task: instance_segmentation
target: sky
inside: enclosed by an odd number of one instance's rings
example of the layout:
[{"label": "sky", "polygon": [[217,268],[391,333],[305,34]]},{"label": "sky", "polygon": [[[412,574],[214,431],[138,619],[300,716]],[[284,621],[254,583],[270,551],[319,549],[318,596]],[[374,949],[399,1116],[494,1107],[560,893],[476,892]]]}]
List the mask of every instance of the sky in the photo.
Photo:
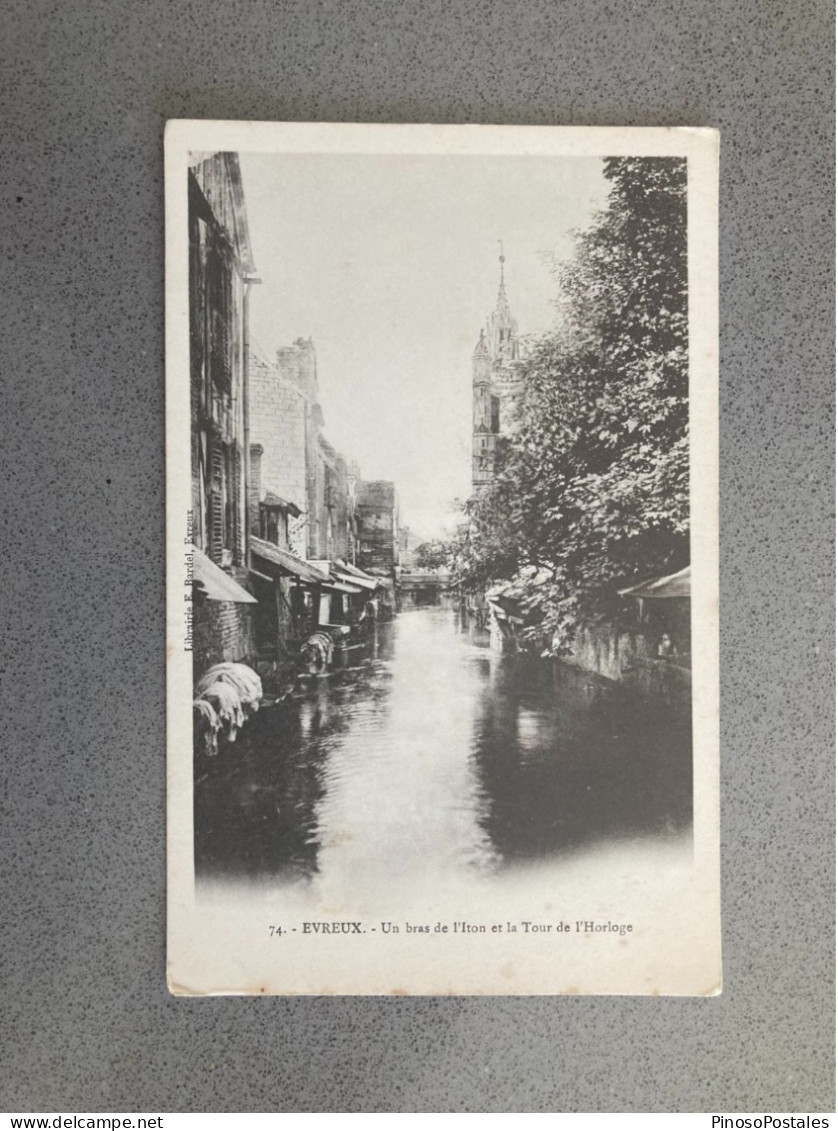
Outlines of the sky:
[{"label": "sky", "polygon": [[550,255],[568,259],[573,250],[572,230],[587,227],[594,212],[606,205],[607,187],[599,158],[270,154],[241,154],[240,159],[253,259],[262,284],[251,289],[251,332],[256,347],[268,357],[298,337],[314,338],[326,438],[349,459],[358,460],[362,478],[394,480],[400,498],[401,522],[425,539],[450,534],[459,518],[452,502],[470,495],[471,453],[471,356],[481,328],[497,302],[500,240],[504,242],[506,291],[521,334],[539,335],[555,325],[557,286],[550,269]]}]

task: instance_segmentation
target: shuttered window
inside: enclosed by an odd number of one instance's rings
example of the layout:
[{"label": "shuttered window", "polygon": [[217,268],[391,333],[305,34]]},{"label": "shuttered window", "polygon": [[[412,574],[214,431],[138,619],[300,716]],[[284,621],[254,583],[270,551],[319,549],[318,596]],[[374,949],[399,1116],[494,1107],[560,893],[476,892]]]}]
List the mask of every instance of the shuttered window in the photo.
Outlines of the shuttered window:
[{"label": "shuttered window", "polygon": [[225,452],[221,445],[213,443],[211,455],[211,472],[209,496],[209,548],[210,556],[215,563],[221,565],[225,543],[225,469]]},{"label": "shuttered window", "polygon": [[210,373],[213,383],[220,392],[230,394],[232,385],[232,347],[233,343],[232,326],[233,314],[232,291],[232,269],[221,238],[215,233],[208,250],[207,265],[207,287]]},{"label": "shuttered window", "polygon": [[230,453],[228,472],[229,489],[228,494],[228,521],[229,543],[233,556],[233,561],[237,564],[242,564],[244,560],[243,508],[241,504],[243,488],[243,476],[241,454],[237,448]]}]

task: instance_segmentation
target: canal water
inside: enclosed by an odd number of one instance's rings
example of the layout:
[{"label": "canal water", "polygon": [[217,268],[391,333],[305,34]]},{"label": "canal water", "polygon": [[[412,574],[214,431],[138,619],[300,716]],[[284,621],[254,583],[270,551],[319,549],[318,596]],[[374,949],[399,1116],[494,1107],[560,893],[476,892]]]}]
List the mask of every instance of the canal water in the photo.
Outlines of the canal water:
[{"label": "canal water", "polygon": [[452,609],[426,608],[404,612],[365,646],[347,651],[336,671],[312,679],[291,698],[259,712],[217,757],[196,760],[195,809],[196,874],[199,880],[326,886],[338,892],[352,885],[436,888],[472,877],[506,875],[523,865],[558,864],[619,844],[683,845],[689,841],[692,811],[690,718],[685,709],[646,699],[562,663],[525,656],[502,657],[490,650],[488,635],[469,627]]}]

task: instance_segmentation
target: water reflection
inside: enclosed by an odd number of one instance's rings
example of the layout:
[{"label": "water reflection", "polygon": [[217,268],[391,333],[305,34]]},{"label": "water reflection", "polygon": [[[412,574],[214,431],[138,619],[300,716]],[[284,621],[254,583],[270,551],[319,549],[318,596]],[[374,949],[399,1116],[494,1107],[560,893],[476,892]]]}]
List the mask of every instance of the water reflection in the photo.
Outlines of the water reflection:
[{"label": "water reflection", "polygon": [[314,681],[295,698],[259,714],[219,756],[196,764],[195,815],[197,872],[200,877],[272,879],[318,884],[326,893],[402,884],[437,886],[458,876],[491,873],[515,863],[544,858],[630,836],[674,837],[688,828],[691,820],[691,761],[689,717],[681,711],[643,700],[568,667],[527,657],[502,658],[489,651],[486,634],[472,630],[446,609],[423,609],[404,613],[364,648],[347,651],[337,671]]}]

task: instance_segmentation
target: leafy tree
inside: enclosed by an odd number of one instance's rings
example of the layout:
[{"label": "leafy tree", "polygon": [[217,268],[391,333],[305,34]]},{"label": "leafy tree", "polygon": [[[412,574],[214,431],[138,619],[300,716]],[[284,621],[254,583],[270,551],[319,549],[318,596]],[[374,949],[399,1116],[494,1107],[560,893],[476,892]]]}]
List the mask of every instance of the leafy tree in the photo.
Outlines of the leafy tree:
[{"label": "leafy tree", "polygon": [[461,563],[463,576],[473,581],[515,577],[525,593],[531,616],[531,634],[542,636],[558,651],[566,647],[580,621],[619,613],[616,588],[635,579],[681,568],[689,561],[686,164],[675,158],[613,158],[604,162],[604,174],[611,184],[608,206],[578,238],[573,260],[558,266],[560,328],[534,345],[525,370],[517,431],[499,450],[494,483],[469,504],[472,561]]},{"label": "leafy tree", "polygon": [[451,544],[442,540],[434,540],[422,543],[417,547],[414,553],[416,568],[420,570],[442,570],[449,569],[452,563],[453,549]]}]

